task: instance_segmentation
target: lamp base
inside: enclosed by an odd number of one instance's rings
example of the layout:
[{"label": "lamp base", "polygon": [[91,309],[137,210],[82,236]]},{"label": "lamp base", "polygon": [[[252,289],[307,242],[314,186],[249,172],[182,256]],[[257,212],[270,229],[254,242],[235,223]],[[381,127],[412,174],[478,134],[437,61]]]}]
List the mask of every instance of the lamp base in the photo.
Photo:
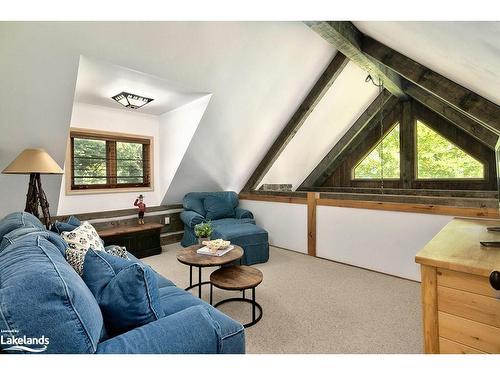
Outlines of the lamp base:
[{"label": "lamp base", "polygon": [[[40,173],[31,173],[30,176],[29,184],[26,202],[25,211],[32,214],[41,220],[45,225],[48,230],[50,226],[51,220],[49,209],[49,204],[47,200],[46,196],[42,188],[41,182]],[[41,209],[41,215],[40,217],[39,206]]]}]

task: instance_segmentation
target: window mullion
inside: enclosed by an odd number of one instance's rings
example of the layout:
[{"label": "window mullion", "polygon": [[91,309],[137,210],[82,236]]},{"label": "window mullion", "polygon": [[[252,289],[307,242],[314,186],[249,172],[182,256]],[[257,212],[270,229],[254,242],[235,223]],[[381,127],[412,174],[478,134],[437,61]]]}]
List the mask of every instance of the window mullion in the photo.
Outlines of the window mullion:
[{"label": "window mullion", "polygon": [[117,183],[117,163],[116,159],[117,155],[116,150],[116,141],[107,141],[107,153],[106,157],[107,163],[107,184],[114,187]]}]

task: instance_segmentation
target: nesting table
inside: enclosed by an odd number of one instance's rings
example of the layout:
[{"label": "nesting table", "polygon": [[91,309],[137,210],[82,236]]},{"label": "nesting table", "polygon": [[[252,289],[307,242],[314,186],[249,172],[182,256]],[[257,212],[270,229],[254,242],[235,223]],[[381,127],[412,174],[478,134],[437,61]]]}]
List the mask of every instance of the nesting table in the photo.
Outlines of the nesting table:
[{"label": "nesting table", "polygon": [[[233,245],[234,249],[220,257],[205,255],[201,255],[196,252],[203,245],[193,245],[177,252],[177,260],[181,263],[190,266],[190,277],[189,286],[184,289],[189,290],[196,287],[198,288],[198,296],[201,300],[202,285],[210,284],[210,304],[216,307],[225,303],[236,301],[250,303],[252,307],[252,321],[242,325],[246,328],[255,324],[262,318],[263,310],[260,304],[256,302],[255,293],[255,289],[263,280],[263,275],[261,271],[253,267],[241,265],[241,259],[244,253],[243,249],[237,245]],[[220,289],[238,291],[242,291],[242,297],[235,297],[222,300],[213,305],[213,288],[214,286]],[[209,267],[217,267],[221,267],[210,275],[210,281],[206,281],[202,282],[202,268]],[[193,267],[198,267],[198,282],[193,285]],[[252,299],[246,298],[245,293],[247,289],[252,289]],[[240,259],[240,265],[227,265]]]},{"label": "nesting table", "polygon": [[[220,257],[203,255],[197,254],[197,250],[204,246],[202,245],[193,245],[177,251],[177,260],[181,263],[190,266],[190,281],[189,285],[185,290],[189,290],[198,286],[198,296],[201,300],[201,287],[206,284],[210,284],[210,281],[202,282],[202,268],[209,267],[215,267],[225,265],[233,262],[242,258],[244,252],[242,248],[234,244],[234,249]],[[198,283],[193,284],[192,270],[194,266],[198,268]]]},{"label": "nesting table", "polygon": [[[213,285],[224,290],[233,290],[242,291],[242,297],[237,297],[225,299],[212,306],[216,307],[225,303],[234,301],[249,302],[252,306],[252,321],[248,323],[243,324],[245,328],[249,327],[257,323],[262,317],[262,308],[260,304],[255,301],[255,288],[263,281],[263,275],[261,271],[253,267],[239,265],[241,266],[232,266],[220,268],[220,269],[213,272],[210,276],[210,304],[213,305]],[[252,290],[252,299],[245,298],[245,290],[250,289]],[[256,317],[256,309],[259,309],[259,315]]]}]

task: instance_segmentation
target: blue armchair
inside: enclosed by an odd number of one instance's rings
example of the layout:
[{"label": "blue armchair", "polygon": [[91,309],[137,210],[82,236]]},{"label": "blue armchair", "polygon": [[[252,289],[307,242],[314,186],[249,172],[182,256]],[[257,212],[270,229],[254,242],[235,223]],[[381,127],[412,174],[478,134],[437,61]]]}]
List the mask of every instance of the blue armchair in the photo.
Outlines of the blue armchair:
[{"label": "blue armchair", "polygon": [[269,257],[268,232],[257,225],[251,211],[238,207],[239,201],[237,193],[230,191],[223,192],[193,192],[186,194],[183,200],[183,205],[184,211],[179,215],[184,225],[184,234],[180,245],[185,247],[198,243],[198,239],[194,232],[195,225],[208,221],[207,216],[208,214],[205,200],[208,198],[217,198],[222,207],[219,211],[229,208],[227,215],[210,221],[214,228],[211,238],[222,238],[242,247],[245,253],[242,259],[242,264],[248,265],[266,262]]}]

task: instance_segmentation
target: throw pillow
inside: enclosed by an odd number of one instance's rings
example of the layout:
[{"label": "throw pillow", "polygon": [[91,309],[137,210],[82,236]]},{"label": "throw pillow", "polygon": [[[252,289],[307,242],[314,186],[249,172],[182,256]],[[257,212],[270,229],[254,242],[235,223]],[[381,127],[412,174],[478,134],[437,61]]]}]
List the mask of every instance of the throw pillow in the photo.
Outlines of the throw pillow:
[{"label": "throw pillow", "polygon": [[224,218],[232,218],[235,216],[235,212],[233,206],[228,202],[218,197],[213,196],[209,196],[204,199],[204,206],[206,213],[206,220],[216,220]]},{"label": "throw pillow", "polygon": [[61,237],[65,240],[69,248],[71,249],[87,251],[88,249],[92,248],[96,250],[104,250],[104,245],[97,232],[93,226],[88,222],[84,221],[80,226],[69,232],[65,232],[61,233]]},{"label": "throw pillow", "polygon": [[79,219],[74,216],[70,216],[65,222],[61,222],[57,221],[51,226],[50,230],[55,233],[60,234],[65,231],[69,232],[75,229],[79,226],[81,225],[81,223]]},{"label": "throw pillow", "polygon": [[161,318],[165,316],[160,304],[159,293],[156,276],[150,267],[140,263],[125,259],[103,252],[90,249],[85,256],[83,271],[83,279],[95,297],[101,309],[107,330],[114,335],[119,334]]},{"label": "throw pillow", "polygon": [[61,232],[61,238],[67,243],[66,255],[66,259],[70,265],[74,268],[77,273],[81,276],[83,275],[83,269],[85,254],[91,248],[101,251],[104,250],[104,245],[93,226],[87,222],[83,222],[80,226],[70,231]]},{"label": "throw pillow", "polygon": [[[80,276],[83,276],[83,270],[84,262],[87,250],[83,250],[68,248],[66,251],[66,258],[67,262],[71,265]],[[129,260],[128,253],[125,247],[121,247],[117,245],[110,245],[105,248],[104,251],[109,254],[128,260]]]}]

